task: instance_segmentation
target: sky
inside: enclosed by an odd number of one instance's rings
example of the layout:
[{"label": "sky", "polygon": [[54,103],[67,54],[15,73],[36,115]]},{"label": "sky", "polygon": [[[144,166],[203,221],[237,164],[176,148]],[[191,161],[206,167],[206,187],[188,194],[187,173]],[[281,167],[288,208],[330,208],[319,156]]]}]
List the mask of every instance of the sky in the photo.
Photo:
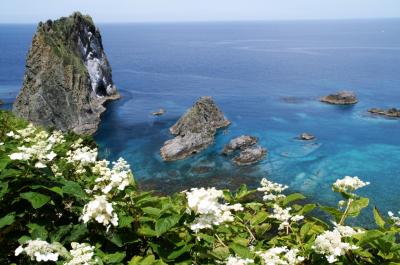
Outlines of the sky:
[{"label": "sky", "polygon": [[94,19],[96,23],[115,22],[168,22],[191,21],[232,21],[255,20],[282,20],[315,19],[391,18],[400,17],[400,0],[0,0],[0,23],[35,23],[68,15],[76,10],[84,14],[90,14]]}]

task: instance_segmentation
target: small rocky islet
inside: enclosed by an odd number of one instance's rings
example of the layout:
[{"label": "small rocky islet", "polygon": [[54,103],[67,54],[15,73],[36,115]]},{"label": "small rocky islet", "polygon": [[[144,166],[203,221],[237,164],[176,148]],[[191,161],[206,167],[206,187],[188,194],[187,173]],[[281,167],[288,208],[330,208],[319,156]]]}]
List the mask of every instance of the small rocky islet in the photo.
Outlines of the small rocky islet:
[{"label": "small rocky islet", "polygon": [[325,103],[337,105],[350,105],[358,103],[358,100],[354,92],[350,91],[340,91],[340,92],[333,94],[328,95],[321,98],[320,97],[320,101]]},{"label": "small rocky islet", "polygon": [[215,103],[211,97],[201,97],[170,129],[171,134],[176,136],[175,138],[166,141],[160,150],[160,153],[163,160],[168,161],[173,161],[183,159],[197,153],[206,148],[214,142],[214,137],[218,129],[228,126],[230,122],[224,115]]},{"label": "small rocky islet", "polygon": [[258,141],[257,137],[247,135],[243,135],[232,139],[227,145],[226,144],[222,153],[223,155],[227,156],[234,153],[239,152],[239,154],[233,157],[232,160],[236,165],[241,166],[249,165],[257,163],[265,157],[267,153],[266,149],[258,145],[256,145]]},{"label": "small rocky islet", "polygon": [[367,111],[372,114],[384,116],[392,118],[400,118],[400,109],[394,108],[390,108],[386,110],[384,109],[376,108],[372,108]]}]

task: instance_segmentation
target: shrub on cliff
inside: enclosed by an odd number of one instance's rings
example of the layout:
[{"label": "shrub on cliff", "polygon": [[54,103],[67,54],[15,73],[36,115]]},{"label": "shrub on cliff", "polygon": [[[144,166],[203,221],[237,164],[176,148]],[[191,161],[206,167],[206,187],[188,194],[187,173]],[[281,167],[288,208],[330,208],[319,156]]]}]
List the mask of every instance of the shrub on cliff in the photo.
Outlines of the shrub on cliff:
[{"label": "shrub on cliff", "polygon": [[[34,264],[41,262],[61,264],[289,264],[400,264],[400,246],[397,241],[399,234],[400,218],[391,213],[385,219],[375,208],[373,212],[377,229],[346,226],[346,220],[350,217],[357,217],[362,209],[368,205],[368,199],[356,195],[355,191],[369,184],[355,177],[346,177],[333,183],[333,190],[344,196],[337,208],[300,203],[305,197],[298,193],[285,195],[286,186],[263,179],[258,190],[248,190],[244,185],[234,192],[212,188],[195,188],[167,197],[156,196],[149,192],[141,192],[137,190],[129,165],[122,158],[113,163],[98,159],[96,144],[90,139],[83,139],[71,134],[66,135],[56,131],[47,131],[17,119],[8,112],[1,111],[0,116],[0,212],[0,263]],[[332,215],[332,223],[327,223],[317,218],[314,213],[316,208]],[[250,200],[256,192],[264,195],[262,200]]]}]

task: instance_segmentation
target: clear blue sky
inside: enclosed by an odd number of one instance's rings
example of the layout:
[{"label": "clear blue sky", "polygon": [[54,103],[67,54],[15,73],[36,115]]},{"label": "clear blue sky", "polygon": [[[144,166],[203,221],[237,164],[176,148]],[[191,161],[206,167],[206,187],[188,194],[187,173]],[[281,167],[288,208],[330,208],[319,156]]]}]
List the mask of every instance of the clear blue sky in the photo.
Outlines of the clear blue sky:
[{"label": "clear blue sky", "polygon": [[34,23],[51,18],[55,18],[67,15],[75,11],[80,11],[93,17],[96,22],[147,22],[170,21],[209,21],[232,20],[276,20],[299,19],[332,19],[400,17],[400,0],[0,0],[0,23]]}]

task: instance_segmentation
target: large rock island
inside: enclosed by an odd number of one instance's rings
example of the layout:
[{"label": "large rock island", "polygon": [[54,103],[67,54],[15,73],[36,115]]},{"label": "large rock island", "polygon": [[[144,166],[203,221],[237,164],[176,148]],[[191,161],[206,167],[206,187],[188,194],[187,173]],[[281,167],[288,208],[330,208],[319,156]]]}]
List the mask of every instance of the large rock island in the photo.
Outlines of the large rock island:
[{"label": "large rock island", "polygon": [[211,97],[201,97],[170,129],[170,131],[176,138],[166,141],[160,151],[163,160],[168,161],[183,159],[204,149],[214,142],[214,137],[217,129],[225,127],[229,125],[230,121],[226,119],[224,115],[214,102]]},{"label": "large rock island", "polygon": [[331,94],[323,97],[319,100],[322,102],[338,105],[348,105],[355,104],[359,101],[358,100],[354,92],[348,91],[342,91],[335,94]]},{"label": "large rock island", "polygon": [[44,23],[39,23],[27,58],[23,86],[13,106],[13,112],[18,116],[37,124],[66,131],[73,131],[79,134],[92,134],[97,130],[101,113],[105,111],[103,104],[107,101],[120,98],[112,79],[111,68],[104,52],[100,33],[89,16],[85,16],[79,13],[75,13],[69,17],[64,17],[54,21],[49,20]]}]

